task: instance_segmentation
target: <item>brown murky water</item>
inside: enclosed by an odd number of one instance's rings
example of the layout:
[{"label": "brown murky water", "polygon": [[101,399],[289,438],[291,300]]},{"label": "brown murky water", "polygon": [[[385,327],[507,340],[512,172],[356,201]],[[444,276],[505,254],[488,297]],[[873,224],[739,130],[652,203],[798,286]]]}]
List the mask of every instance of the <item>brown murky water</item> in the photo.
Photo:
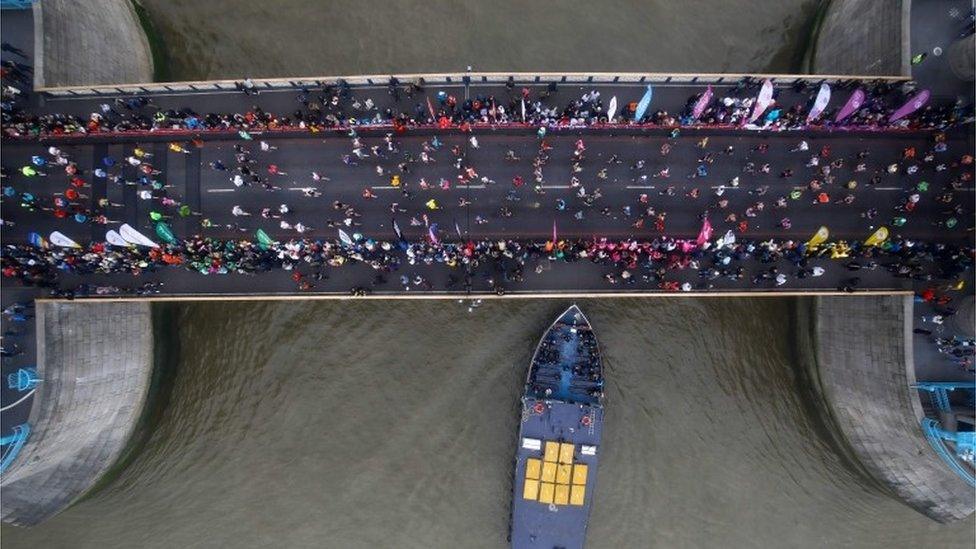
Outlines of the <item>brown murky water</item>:
[{"label": "brown murky water", "polygon": [[[5,527],[2,540],[11,547],[132,548],[208,547],[453,548],[505,548],[519,395],[529,357],[543,329],[569,304],[556,300],[489,301],[472,312],[458,302],[290,302],[199,304],[178,307],[176,321],[180,357],[170,400],[137,458],[108,487],[32,531]],[[609,382],[607,422],[587,548],[810,547],[973,547],[973,520],[943,527],[872,489],[849,470],[818,432],[821,419],[806,406],[793,345],[793,299],[641,299],[580,301],[604,349]]]},{"label": "brown murky water", "polygon": [[169,56],[170,80],[239,78],[243,75],[270,77],[460,71],[470,64],[476,71],[628,71],[693,72],[798,72],[820,0],[644,0],[613,0],[590,2],[583,0],[494,0],[487,2],[444,0],[141,0],[158,30]]}]

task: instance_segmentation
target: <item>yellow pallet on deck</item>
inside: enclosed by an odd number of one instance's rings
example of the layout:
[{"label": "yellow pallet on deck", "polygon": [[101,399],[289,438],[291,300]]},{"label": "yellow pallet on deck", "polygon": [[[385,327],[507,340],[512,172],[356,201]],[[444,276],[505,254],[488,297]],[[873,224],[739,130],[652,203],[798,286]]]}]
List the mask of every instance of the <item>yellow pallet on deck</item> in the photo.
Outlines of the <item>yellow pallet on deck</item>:
[{"label": "yellow pallet on deck", "polygon": [[545,441],[544,461],[549,462],[556,462],[558,459],[560,443],[551,441]]},{"label": "yellow pallet on deck", "polygon": [[541,478],[544,482],[548,482],[550,483],[555,482],[557,464],[550,462],[544,462],[542,465],[542,473]]},{"label": "yellow pallet on deck", "polygon": [[557,466],[556,479],[557,484],[569,484],[570,482],[571,472],[572,466],[570,465],[560,464]]},{"label": "yellow pallet on deck", "polygon": [[574,445],[570,443],[561,443],[559,451],[559,463],[566,464],[572,464],[573,460],[574,449]]},{"label": "yellow pallet on deck", "polygon": [[555,489],[554,503],[558,505],[566,505],[569,503],[570,489],[569,485],[557,485]]},{"label": "yellow pallet on deck", "polygon": [[528,458],[526,462],[526,470],[525,477],[528,479],[539,479],[541,471],[541,461],[536,458]]},{"label": "yellow pallet on deck", "polygon": [[524,488],[523,493],[523,498],[529,500],[536,500],[539,489],[539,481],[531,479],[526,479]]},{"label": "yellow pallet on deck", "polygon": [[585,494],[585,485],[572,485],[570,500],[571,505],[581,506],[584,504]]},{"label": "yellow pallet on deck", "polygon": [[587,479],[588,467],[586,464],[578,463],[573,466],[573,478],[572,483],[575,484],[585,485]]},{"label": "yellow pallet on deck", "polygon": [[539,495],[538,501],[542,503],[553,503],[554,491],[555,485],[551,483],[543,482],[541,485],[541,489]]}]

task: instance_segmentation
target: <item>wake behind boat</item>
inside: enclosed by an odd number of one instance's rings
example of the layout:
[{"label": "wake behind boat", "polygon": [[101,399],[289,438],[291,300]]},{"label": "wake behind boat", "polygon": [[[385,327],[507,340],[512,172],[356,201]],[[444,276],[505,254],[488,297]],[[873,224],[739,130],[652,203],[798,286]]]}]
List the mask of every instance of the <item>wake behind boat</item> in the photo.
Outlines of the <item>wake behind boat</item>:
[{"label": "wake behind boat", "polygon": [[574,304],[550,326],[540,341],[533,356],[524,390],[513,488],[511,539],[513,549],[545,548],[579,548],[583,546],[595,485],[603,418],[603,372],[598,344],[587,319]]}]

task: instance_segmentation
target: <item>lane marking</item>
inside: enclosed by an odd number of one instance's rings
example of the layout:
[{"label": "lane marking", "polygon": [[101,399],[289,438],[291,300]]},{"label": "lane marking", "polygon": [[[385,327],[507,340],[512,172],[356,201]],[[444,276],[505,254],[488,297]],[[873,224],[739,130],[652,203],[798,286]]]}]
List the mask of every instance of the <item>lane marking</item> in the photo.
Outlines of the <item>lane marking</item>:
[{"label": "lane marking", "polygon": [[574,188],[570,185],[543,185],[539,188],[546,189],[567,189]]},{"label": "lane marking", "polygon": [[643,186],[629,185],[625,187],[628,189],[655,189],[656,187],[652,185],[648,186]]},{"label": "lane marking", "polygon": [[876,187],[873,189],[880,191],[892,191],[903,190],[907,190],[900,187]]},{"label": "lane marking", "polygon": [[223,188],[219,188],[217,189],[207,189],[208,194],[209,193],[219,193],[232,192],[236,192],[236,189],[230,188],[231,189]]}]

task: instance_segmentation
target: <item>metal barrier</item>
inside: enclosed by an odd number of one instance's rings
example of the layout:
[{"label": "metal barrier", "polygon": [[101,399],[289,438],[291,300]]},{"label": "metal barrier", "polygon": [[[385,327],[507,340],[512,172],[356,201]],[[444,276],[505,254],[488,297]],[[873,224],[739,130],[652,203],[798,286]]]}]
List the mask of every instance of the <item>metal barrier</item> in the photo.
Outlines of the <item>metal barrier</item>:
[{"label": "metal barrier", "polygon": [[0,474],[2,474],[18,455],[30,434],[31,430],[29,424],[25,423],[14,427],[14,433],[9,436],[0,438],[0,444],[3,448],[2,455],[0,458]]},{"label": "metal barrier", "polygon": [[[251,79],[257,91],[296,90],[306,87],[320,87],[345,83],[353,88],[387,86],[393,76],[403,83],[423,81],[424,85],[447,87],[503,85],[511,79],[518,86],[554,83],[569,85],[614,84],[641,86],[651,84],[683,84],[691,86],[733,85],[745,78],[769,79],[777,86],[791,86],[803,79],[816,84],[846,82],[854,80],[902,83],[911,79],[901,76],[865,76],[783,74],[695,73],[575,73],[571,74],[557,73],[416,73],[412,74],[386,75],[330,76],[287,78]],[[213,80],[88,86],[41,87],[34,90],[50,97],[96,97],[132,94],[207,93],[218,91],[237,91],[241,80]]]},{"label": "metal barrier", "polygon": [[[956,433],[949,433],[941,429],[938,422],[930,418],[924,418],[922,421],[922,427],[927,439],[932,447],[936,452],[951,469],[971,486],[976,487],[976,479],[973,472],[959,462],[946,446],[944,440],[950,440],[958,443]],[[971,445],[968,454],[972,455]],[[963,451],[960,445],[959,451]]]}]

